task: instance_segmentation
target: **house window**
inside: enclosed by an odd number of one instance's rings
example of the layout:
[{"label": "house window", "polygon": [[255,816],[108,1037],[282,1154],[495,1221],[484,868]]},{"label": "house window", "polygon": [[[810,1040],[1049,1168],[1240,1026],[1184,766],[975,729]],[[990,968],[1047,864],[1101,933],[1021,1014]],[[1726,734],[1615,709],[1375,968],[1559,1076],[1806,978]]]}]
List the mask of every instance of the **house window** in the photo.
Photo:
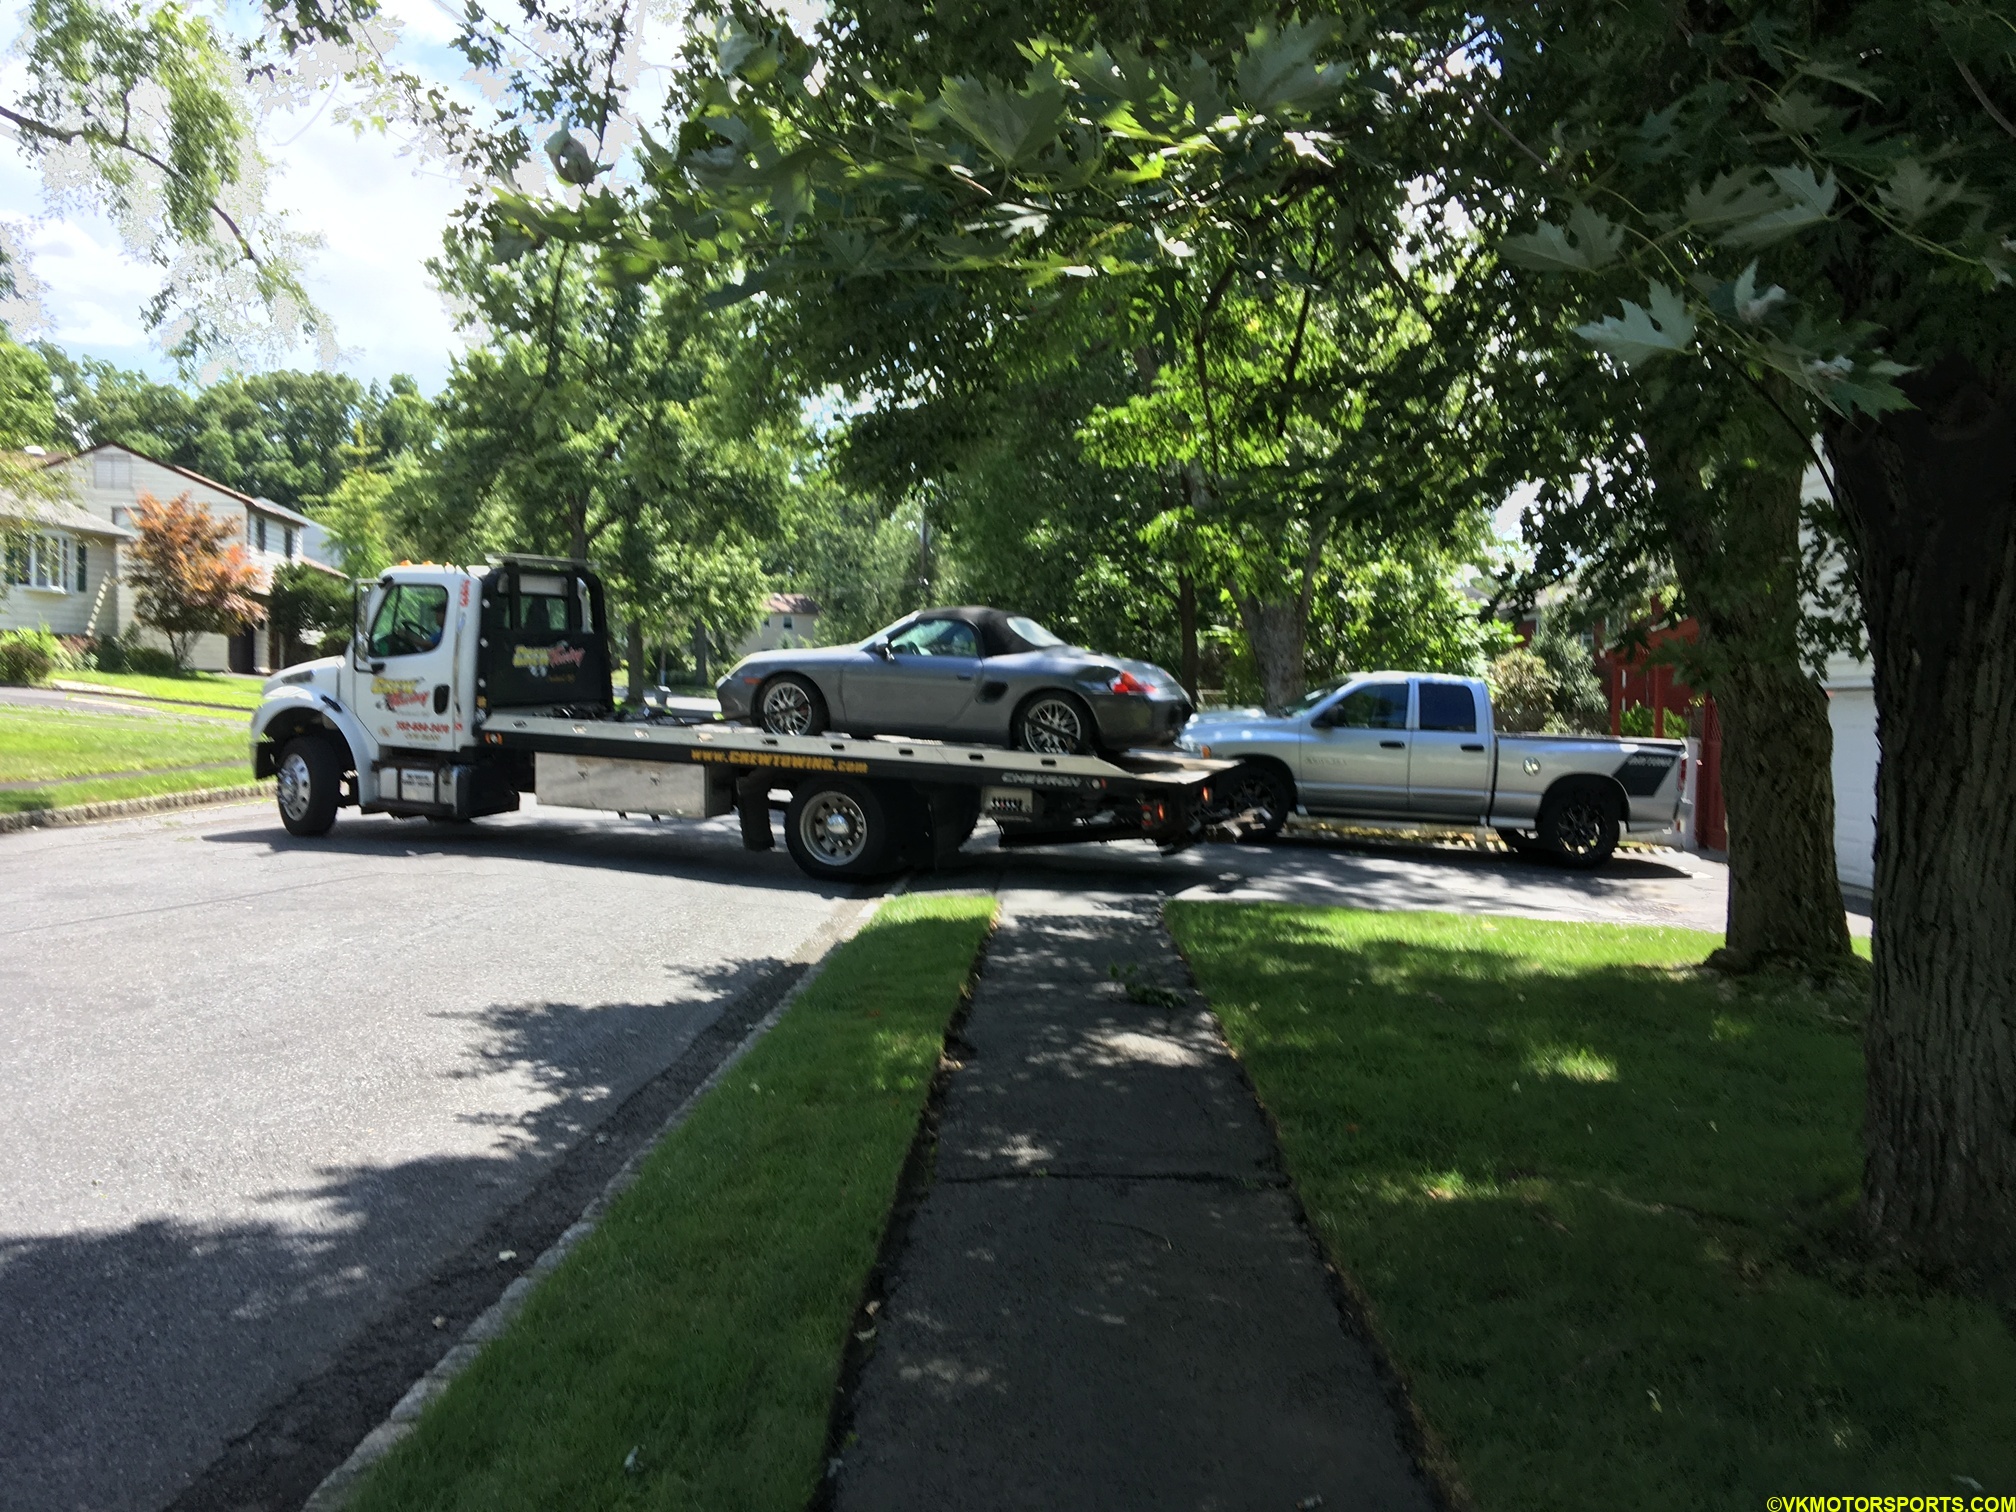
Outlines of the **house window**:
[{"label": "house window", "polygon": [[94,487],[101,490],[123,490],[132,487],[132,460],[130,455],[116,451],[100,451],[93,457],[93,479]]},{"label": "house window", "polygon": [[254,529],[255,545],[258,550],[264,553],[267,549],[267,520],[262,516],[254,516]]},{"label": "house window", "polygon": [[74,546],[74,582],[75,590],[80,593],[87,590],[87,544],[79,540]]},{"label": "house window", "polygon": [[295,555],[296,534],[294,526],[288,525],[283,527],[283,554],[291,561]]},{"label": "house window", "polygon": [[782,628],[788,630],[792,628],[793,624],[791,617],[787,616],[782,619]]},{"label": "house window", "polygon": [[64,537],[54,535],[15,536],[7,542],[5,565],[8,585],[58,592],[67,592],[71,570],[70,542]]}]

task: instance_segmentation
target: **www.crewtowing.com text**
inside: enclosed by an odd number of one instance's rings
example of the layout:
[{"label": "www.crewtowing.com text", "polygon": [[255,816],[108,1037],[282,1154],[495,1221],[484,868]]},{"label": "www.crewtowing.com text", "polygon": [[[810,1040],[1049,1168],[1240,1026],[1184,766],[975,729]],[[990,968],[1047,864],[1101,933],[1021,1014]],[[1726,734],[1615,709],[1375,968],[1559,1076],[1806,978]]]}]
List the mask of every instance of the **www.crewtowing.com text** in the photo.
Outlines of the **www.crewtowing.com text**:
[{"label": "www.crewtowing.com text", "polygon": [[1886,1495],[1880,1496],[1804,1495],[1768,1497],[1766,1504],[1767,1512],[2016,1512],[2016,1495],[1942,1495],[1925,1496]]}]

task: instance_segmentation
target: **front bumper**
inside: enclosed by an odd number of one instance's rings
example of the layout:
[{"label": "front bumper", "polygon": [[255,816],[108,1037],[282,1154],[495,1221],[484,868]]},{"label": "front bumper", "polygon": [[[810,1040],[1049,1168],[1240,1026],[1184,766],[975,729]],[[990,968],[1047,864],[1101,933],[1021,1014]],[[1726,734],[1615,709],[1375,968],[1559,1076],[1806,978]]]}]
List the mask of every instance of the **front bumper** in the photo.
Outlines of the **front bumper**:
[{"label": "front bumper", "polygon": [[724,719],[743,720],[750,716],[754,686],[743,682],[739,676],[732,673],[715,684],[715,691]]}]

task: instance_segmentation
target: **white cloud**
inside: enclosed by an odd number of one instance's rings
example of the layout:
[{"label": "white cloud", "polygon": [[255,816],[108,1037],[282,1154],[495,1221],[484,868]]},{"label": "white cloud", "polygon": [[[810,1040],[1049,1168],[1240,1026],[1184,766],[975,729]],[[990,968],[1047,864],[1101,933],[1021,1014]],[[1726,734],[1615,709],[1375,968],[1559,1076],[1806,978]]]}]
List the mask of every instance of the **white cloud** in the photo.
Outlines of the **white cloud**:
[{"label": "white cloud", "polygon": [[[333,318],[341,351],[337,367],[366,382],[409,372],[430,392],[439,386],[460,343],[445,305],[422,264],[440,251],[442,228],[464,192],[448,168],[403,153],[400,140],[337,122],[326,92],[296,111],[273,113],[262,125],[263,146],[274,165],[268,188],[269,205],[286,212],[294,230],[323,240],[304,260],[304,280],[314,300]],[[161,270],[126,255],[109,219],[72,208],[47,217],[42,177],[11,142],[0,141],[0,219],[15,222],[41,283],[46,328],[36,333],[73,350],[170,378],[172,367],[151,344],[141,322],[141,307],[160,287]],[[456,22],[441,0],[389,0],[407,42],[400,55],[432,80],[464,93],[459,60],[444,47]],[[0,5],[0,31],[19,28],[19,4]],[[296,366],[314,366],[318,354],[305,346],[285,359]],[[4,66],[4,83],[19,84],[23,73],[18,59]]]}]

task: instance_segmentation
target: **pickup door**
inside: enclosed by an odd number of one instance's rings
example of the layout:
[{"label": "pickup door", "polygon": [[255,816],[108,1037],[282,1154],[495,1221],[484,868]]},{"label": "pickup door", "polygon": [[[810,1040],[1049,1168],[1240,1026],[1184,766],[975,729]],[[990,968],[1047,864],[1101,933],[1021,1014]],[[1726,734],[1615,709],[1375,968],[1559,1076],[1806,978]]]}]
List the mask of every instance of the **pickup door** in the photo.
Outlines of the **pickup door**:
[{"label": "pickup door", "polygon": [[1408,682],[1395,679],[1360,683],[1335,699],[1310,721],[1309,733],[1300,748],[1298,777],[1305,804],[1313,811],[1369,815],[1404,815],[1408,809],[1410,688]]},{"label": "pickup door", "polygon": [[1416,682],[1417,729],[1412,734],[1409,767],[1409,813],[1476,824],[1484,816],[1490,797],[1491,763],[1488,711],[1479,707],[1483,697],[1468,684],[1422,680]]}]

